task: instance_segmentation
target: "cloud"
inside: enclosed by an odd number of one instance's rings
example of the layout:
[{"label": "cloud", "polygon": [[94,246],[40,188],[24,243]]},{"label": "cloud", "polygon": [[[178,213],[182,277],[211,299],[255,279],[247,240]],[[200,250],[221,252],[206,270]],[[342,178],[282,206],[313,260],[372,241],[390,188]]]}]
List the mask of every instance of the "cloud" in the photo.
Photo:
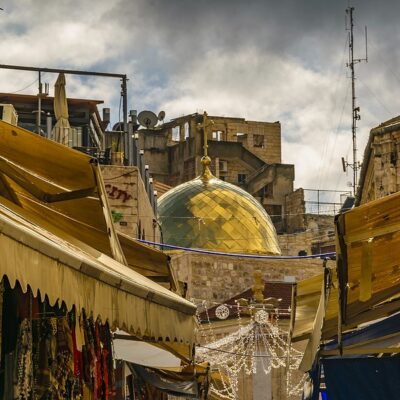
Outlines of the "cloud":
[{"label": "cloud", "polygon": [[[296,164],[296,186],[327,188],[346,188],[347,177],[341,171],[340,156],[351,156],[351,109],[348,79],[345,66],[347,55],[344,21],[347,2],[295,1],[256,0],[249,3],[241,0],[168,0],[99,0],[95,2],[68,0],[24,0],[17,2],[4,0],[0,31],[2,38],[0,48],[3,63],[107,71],[127,74],[130,79],[128,90],[130,108],[139,109],[165,110],[169,118],[205,109],[211,114],[243,117],[254,120],[280,121],[282,125],[284,162]],[[369,64],[357,64],[357,101],[361,108],[362,119],[359,123],[359,148],[363,150],[370,128],[396,115],[400,106],[400,100],[394,93],[400,82],[400,74],[397,70],[400,55],[396,39],[400,33],[400,26],[397,22],[400,4],[394,0],[383,2],[354,0],[356,24],[356,57],[364,56],[363,25],[369,26]],[[67,77],[69,96],[104,99],[112,108],[114,120],[118,119],[120,89],[118,80]],[[24,92],[37,93],[36,74],[0,70],[1,91],[16,91],[26,88]],[[53,84],[57,76],[49,74],[43,78]]]}]

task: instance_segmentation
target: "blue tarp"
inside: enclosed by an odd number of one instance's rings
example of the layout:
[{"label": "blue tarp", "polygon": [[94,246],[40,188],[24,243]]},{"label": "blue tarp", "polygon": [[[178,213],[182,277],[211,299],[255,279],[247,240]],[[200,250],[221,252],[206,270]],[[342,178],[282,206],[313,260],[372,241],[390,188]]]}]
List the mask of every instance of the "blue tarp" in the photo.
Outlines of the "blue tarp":
[{"label": "blue tarp", "polygon": [[337,400],[373,400],[396,399],[400,398],[400,357],[397,356],[393,357],[384,357],[380,358],[374,357],[352,358],[327,358],[322,360],[324,369],[327,398]]},{"label": "blue tarp", "polygon": [[[394,333],[399,332],[400,322],[400,313],[399,313],[378,322],[356,331],[349,333],[345,334],[342,339],[343,348],[344,347],[363,342],[381,338]],[[336,340],[323,346],[323,350],[329,350],[336,349],[338,345]]]}]

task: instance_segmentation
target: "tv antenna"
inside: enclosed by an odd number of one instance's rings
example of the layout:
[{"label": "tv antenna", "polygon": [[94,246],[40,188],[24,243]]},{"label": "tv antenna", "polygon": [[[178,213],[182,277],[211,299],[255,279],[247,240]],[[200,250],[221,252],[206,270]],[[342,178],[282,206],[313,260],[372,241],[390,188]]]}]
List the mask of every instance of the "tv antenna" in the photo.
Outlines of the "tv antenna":
[{"label": "tv antenna", "polygon": [[353,160],[351,164],[342,158],[342,162],[344,171],[349,167],[353,169],[353,185],[352,183],[354,197],[356,194],[358,179],[358,171],[360,168],[360,163],[357,159],[357,121],[361,120],[360,111],[360,107],[356,105],[355,82],[355,65],[363,61],[368,62],[367,39],[367,27],[365,27],[365,58],[361,59],[354,59],[354,36],[353,32],[354,24],[353,16],[354,8],[349,6],[346,10],[346,14],[349,18],[349,27],[346,20],[346,28],[349,32],[349,59],[347,66],[350,70],[351,74],[352,94],[352,138]]}]

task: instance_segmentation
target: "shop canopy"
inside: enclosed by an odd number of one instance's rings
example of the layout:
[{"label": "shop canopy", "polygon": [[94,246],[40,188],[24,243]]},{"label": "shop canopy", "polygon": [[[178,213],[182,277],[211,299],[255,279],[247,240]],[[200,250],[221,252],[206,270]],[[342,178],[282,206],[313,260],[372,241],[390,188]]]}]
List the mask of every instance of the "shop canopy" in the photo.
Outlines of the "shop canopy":
[{"label": "shop canopy", "polygon": [[83,245],[95,256],[98,251],[107,255],[158,282],[169,282],[174,289],[176,284],[171,271],[167,255],[161,252],[135,241],[123,234],[116,234],[114,228],[102,177],[96,160],[82,153],[0,120],[0,203],[5,204],[37,225],[73,244]]},{"label": "shop canopy", "polygon": [[160,252],[139,244],[125,236],[117,235],[113,226],[100,170],[95,160],[83,154],[0,120],[0,247],[2,255],[0,259],[0,269],[2,276],[7,275],[12,285],[18,280],[25,291],[28,285],[37,293],[48,296],[51,302],[64,301],[68,307],[76,306],[110,321],[114,325],[140,337],[192,343],[193,339],[195,306],[137,272],[152,276],[163,276],[170,279],[171,275],[167,257]]},{"label": "shop canopy", "polygon": [[400,192],[365,204],[339,216],[336,221],[338,236],[338,261],[339,291],[340,295],[339,304],[341,317],[339,322],[341,331],[346,331],[361,323],[383,317],[400,310],[400,264]]},{"label": "shop canopy", "polygon": [[[352,331],[361,325],[390,315],[400,310],[400,269],[399,265],[400,253],[400,192],[371,202],[340,215],[336,219],[337,241],[337,263],[336,268],[329,267],[327,276],[321,275],[299,282],[297,286],[297,294],[293,304],[294,312],[291,340],[307,339],[308,343],[301,368],[309,371],[318,350],[320,341],[325,341],[337,338],[335,348],[329,348],[329,354],[339,354],[345,334]],[[392,352],[392,348],[386,349],[384,340],[377,346],[382,353]],[[356,354],[362,354],[369,350],[361,346]]]}]

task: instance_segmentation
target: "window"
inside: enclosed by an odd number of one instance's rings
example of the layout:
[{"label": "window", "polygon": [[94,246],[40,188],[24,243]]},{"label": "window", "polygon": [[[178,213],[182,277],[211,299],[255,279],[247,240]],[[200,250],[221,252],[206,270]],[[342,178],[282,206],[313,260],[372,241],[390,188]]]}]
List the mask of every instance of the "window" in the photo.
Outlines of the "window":
[{"label": "window", "polygon": [[172,129],[172,141],[180,141],[180,126],[177,126]]},{"label": "window", "polygon": [[243,144],[247,144],[247,135],[246,133],[238,132],[236,133],[237,141],[238,142],[239,142]]},{"label": "window", "polygon": [[222,172],[227,172],[228,170],[228,164],[226,160],[219,160],[219,171]]},{"label": "window", "polygon": [[184,136],[185,140],[189,138],[189,124],[187,121],[184,125]]},{"label": "window", "polygon": [[241,184],[245,184],[246,182],[247,175],[245,174],[238,174],[238,183]]},{"label": "window", "polygon": [[224,140],[222,139],[223,137],[223,131],[219,130],[217,131],[213,131],[212,134],[212,140],[220,141]]},{"label": "window", "polygon": [[253,146],[259,148],[264,148],[264,136],[262,135],[254,134],[253,139]]}]

